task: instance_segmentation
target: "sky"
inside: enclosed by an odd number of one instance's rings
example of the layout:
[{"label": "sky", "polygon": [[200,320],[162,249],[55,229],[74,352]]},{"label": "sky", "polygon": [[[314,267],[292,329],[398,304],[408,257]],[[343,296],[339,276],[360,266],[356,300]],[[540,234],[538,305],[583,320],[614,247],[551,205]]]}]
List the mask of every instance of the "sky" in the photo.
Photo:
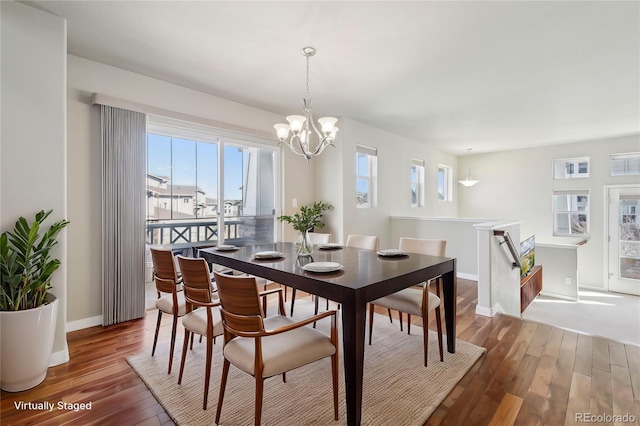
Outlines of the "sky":
[{"label": "sky", "polygon": [[[218,165],[217,144],[152,134],[148,133],[147,168],[149,173],[170,177],[172,185],[190,185],[197,186],[206,192],[206,197],[217,199],[217,175]],[[224,172],[224,184],[225,200],[241,200],[244,171],[242,148],[235,146],[225,145],[224,158],[225,163]]]}]

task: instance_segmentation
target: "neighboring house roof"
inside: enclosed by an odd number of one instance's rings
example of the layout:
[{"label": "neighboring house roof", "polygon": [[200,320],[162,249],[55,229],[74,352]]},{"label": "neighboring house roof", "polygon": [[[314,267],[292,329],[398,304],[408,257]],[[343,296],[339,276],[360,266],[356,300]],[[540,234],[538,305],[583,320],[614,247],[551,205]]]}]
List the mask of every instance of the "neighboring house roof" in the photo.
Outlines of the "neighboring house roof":
[{"label": "neighboring house roof", "polygon": [[147,173],[147,177],[155,180],[160,181],[169,182],[170,180],[170,178],[166,176],[158,175],[150,173]]},{"label": "neighboring house roof", "polygon": [[190,185],[174,185],[166,188],[155,188],[157,187],[148,188],[149,191],[157,193],[160,196],[164,196],[168,197],[173,196],[188,196],[193,197],[196,191],[205,195],[205,191],[204,191],[196,186]]}]

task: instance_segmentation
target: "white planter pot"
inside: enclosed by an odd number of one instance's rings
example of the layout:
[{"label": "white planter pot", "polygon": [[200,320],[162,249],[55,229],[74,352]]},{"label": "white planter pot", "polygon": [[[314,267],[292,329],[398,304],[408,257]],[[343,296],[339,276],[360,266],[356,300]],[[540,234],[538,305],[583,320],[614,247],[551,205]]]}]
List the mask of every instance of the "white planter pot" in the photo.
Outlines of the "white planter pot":
[{"label": "white planter pot", "polygon": [[44,380],[49,366],[54,341],[58,304],[57,298],[49,293],[47,297],[50,303],[37,308],[19,311],[0,311],[0,386],[4,391],[15,392],[26,390],[36,386]]}]

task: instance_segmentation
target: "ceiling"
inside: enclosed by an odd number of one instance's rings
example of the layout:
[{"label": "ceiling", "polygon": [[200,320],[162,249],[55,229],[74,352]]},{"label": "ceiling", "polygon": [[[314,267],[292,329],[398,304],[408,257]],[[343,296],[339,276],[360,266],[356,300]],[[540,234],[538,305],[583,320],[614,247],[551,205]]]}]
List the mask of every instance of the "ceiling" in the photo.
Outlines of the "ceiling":
[{"label": "ceiling", "polygon": [[478,153],[640,133],[640,2],[522,1],[503,2],[423,1],[348,2],[256,1],[27,1],[23,2],[67,19],[68,53],[285,115],[300,113],[305,92],[305,58],[299,53],[302,46],[314,46],[318,52],[311,60],[310,88],[316,118],[325,115],[351,118],[458,155],[471,148]]}]

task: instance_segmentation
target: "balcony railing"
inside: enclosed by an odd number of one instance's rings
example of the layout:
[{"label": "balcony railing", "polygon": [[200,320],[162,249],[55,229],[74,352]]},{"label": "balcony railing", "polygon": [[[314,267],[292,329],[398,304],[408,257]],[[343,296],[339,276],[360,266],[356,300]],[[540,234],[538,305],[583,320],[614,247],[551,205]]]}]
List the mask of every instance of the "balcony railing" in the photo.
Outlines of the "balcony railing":
[{"label": "balcony railing", "polygon": [[[184,249],[198,247],[217,245],[220,237],[217,218],[194,220],[179,220],[147,221],[146,230],[146,243],[150,245],[158,245]],[[271,216],[244,216],[240,217],[225,217],[223,237],[226,243],[240,246],[273,242],[275,218]]]}]

